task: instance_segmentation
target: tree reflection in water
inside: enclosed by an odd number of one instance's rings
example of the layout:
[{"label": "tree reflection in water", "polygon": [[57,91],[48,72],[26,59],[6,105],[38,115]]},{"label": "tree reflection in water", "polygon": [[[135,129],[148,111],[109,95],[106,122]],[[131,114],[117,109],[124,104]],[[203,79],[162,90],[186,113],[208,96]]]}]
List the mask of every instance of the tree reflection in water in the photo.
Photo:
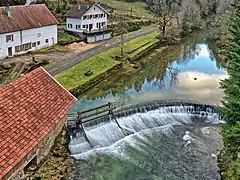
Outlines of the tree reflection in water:
[{"label": "tree reflection in water", "polygon": [[[197,35],[193,35],[186,38],[184,42],[180,45],[169,46],[163,50],[159,49],[147,56],[141,59],[139,62],[141,68],[137,71],[133,71],[128,69],[124,69],[115,73],[111,76],[104,80],[99,84],[82,95],[82,97],[86,97],[93,100],[99,97],[104,98],[110,95],[117,98],[121,99],[121,103],[127,101],[122,99],[129,99],[129,93],[139,94],[139,93],[151,90],[151,88],[160,89],[167,88],[168,86],[172,86],[178,83],[178,78],[177,78],[179,71],[175,66],[173,70],[172,63],[175,61],[177,65],[184,66],[186,65],[197,56],[199,56],[201,51],[199,44],[206,41],[198,32]],[[210,59],[215,60],[213,55],[214,54],[210,53]],[[218,61],[216,61],[216,66],[219,67],[220,65]],[[213,47],[212,43],[210,47]]]}]

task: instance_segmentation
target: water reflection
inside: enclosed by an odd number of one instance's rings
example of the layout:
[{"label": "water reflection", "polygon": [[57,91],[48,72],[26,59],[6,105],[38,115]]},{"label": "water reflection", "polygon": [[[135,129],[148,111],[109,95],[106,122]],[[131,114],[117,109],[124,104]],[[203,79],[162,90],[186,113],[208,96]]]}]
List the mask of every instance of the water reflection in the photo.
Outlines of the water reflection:
[{"label": "water reflection", "polygon": [[[136,72],[119,72],[103,81],[83,95],[75,106],[71,111],[76,111],[81,110],[111,101],[118,102],[121,104],[128,103],[138,103],[144,101],[167,99],[185,99],[197,101],[203,103],[219,104],[223,93],[219,86],[219,81],[227,77],[227,73],[215,59],[212,52],[209,48],[208,44],[204,43],[194,43],[191,41],[187,40],[183,45],[173,46],[163,50],[157,50],[149,56],[144,58],[140,61],[141,69]],[[178,69],[179,73],[174,77],[168,68]]]},{"label": "water reflection", "polygon": [[[223,96],[223,92],[219,87],[219,83],[220,79],[224,79],[228,76],[224,74],[220,75],[211,75],[203,73],[195,72],[184,72],[179,74],[178,79],[179,83],[176,83],[173,87],[169,89],[163,90],[160,92],[146,92],[134,98],[135,103],[139,103],[148,100],[148,101],[166,99],[172,99],[189,100],[210,104],[220,104],[221,97]],[[198,78],[195,81],[194,78]]]}]

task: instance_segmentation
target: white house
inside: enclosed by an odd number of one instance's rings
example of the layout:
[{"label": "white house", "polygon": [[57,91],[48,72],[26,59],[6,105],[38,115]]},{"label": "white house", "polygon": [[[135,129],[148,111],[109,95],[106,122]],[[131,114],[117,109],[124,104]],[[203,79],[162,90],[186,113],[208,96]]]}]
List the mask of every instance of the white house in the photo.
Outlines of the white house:
[{"label": "white house", "polygon": [[68,31],[70,31],[82,34],[86,37],[87,42],[93,42],[111,38],[111,33],[110,29],[107,28],[108,24],[108,13],[100,4],[96,3],[83,3],[73,6],[73,7],[66,15],[66,27]]},{"label": "white house", "polygon": [[38,5],[18,6],[14,6],[0,7],[0,59],[4,59],[3,58],[25,53],[29,51],[33,51],[38,50],[45,47],[51,46],[57,43],[57,27],[58,21],[44,4],[36,4]]}]

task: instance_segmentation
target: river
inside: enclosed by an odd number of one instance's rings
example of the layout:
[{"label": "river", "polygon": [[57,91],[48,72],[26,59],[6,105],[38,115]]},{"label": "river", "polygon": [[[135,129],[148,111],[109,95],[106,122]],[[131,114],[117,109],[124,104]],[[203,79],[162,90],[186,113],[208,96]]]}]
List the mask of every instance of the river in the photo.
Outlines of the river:
[{"label": "river", "polygon": [[[75,179],[104,180],[182,180],[213,180],[220,179],[215,155],[223,145],[221,139],[218,128],[219,120],[216,114],[209,114],[208,118],[212,123],[207,123],[199,116],[188,114],[183,107],[172,107],[174,110],[170,112],[163,108],[146,112],[139,113],[124,117],[118,119],[120,125],[132,130],[135,133],[127,136],[120,132],[115,124],[111,123],[107,123],[87,129],[87,134],[89,138],[95,145],[93,149],[89,149],[83,141],[75,138],[71,140],[69,146],[72,155],[76,160],[75,162],[76,170],[74,174]],[[71,113],[90,108],[109,102],[116,102],[120,105],[135,104],[140,104],[145,101],[162,100],[189,100],[209,104],[220,104],[220,101],[223,96],[223,92],[219,87],[219,81],[227,77],[227,73],[218,61],[214,57],[212,50],[214,46],[204,38],[204,32],[192,35],[185,39],[181,45],[176,45],[157,49],[153,52],[139,61],[140,67],[138,70],[123,70],[104,80],[81,96],[76,105],[72,108]],[[184,138],[188,132],[191,140],[186,143]]]}]

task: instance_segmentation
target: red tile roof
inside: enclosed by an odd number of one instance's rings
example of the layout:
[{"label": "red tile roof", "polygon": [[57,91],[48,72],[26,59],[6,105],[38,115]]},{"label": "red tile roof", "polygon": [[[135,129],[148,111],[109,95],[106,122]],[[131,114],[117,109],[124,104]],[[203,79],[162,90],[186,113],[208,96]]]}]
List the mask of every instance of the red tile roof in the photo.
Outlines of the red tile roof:
[{"label": "red tile roof", "polygon": [[35,5],[31,5],[27,6],[23,5],[17,6],[10,6],[10,17],[7,16],[5,9],[5,7],[0,7],[0,34],[2,33],[13,32],[21,30],[36,28],[50,25],[54,25],[59,23],[57,20],[49,10],[44,4],[39,4]]},{"label": "red tile roof", "polygon": [[38,68],[16,81],[8,85],[4,88],[0,90],[0,180],[35,147],[65,116],[77,99],[73,96],[58,83],[42,68]]}]

